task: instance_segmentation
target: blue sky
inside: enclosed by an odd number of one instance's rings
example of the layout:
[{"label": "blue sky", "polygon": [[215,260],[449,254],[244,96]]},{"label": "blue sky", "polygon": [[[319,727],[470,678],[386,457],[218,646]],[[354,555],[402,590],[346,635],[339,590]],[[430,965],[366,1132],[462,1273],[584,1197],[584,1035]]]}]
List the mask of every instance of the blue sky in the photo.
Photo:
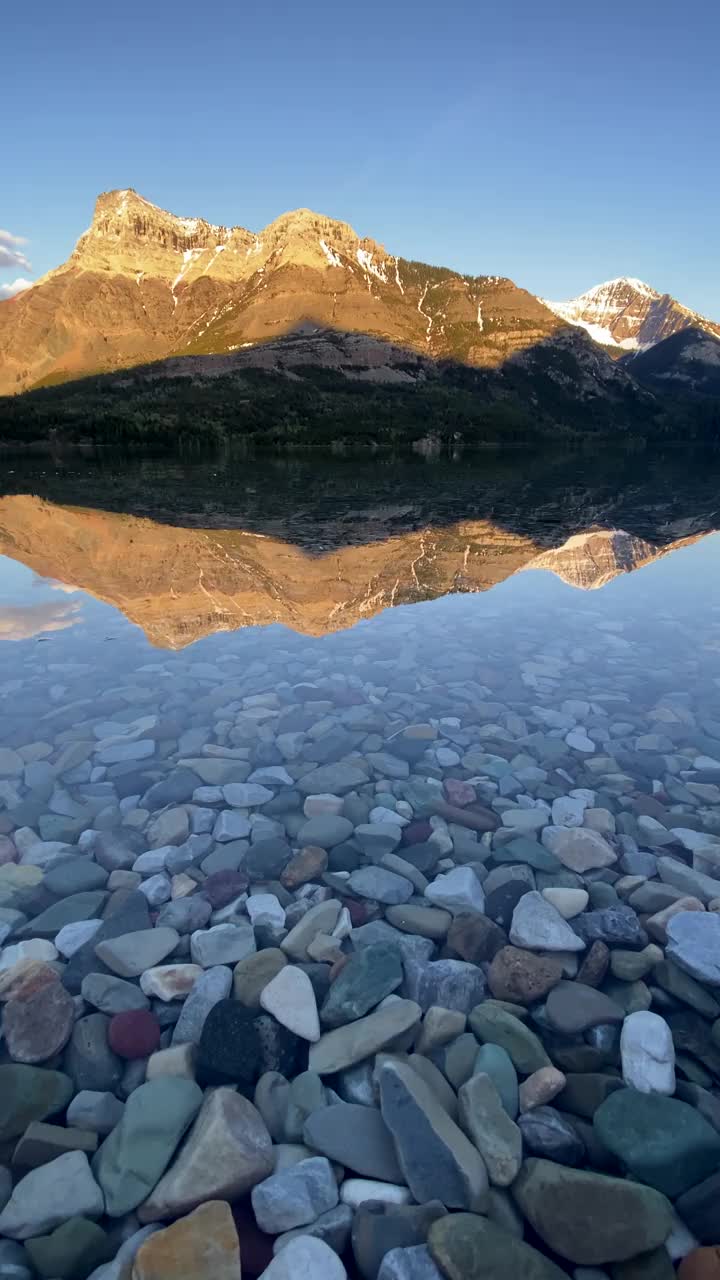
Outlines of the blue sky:
[{"label": "blue sky", "polygon": [[540,295],[563,299],[613,275],[636,275],[720,320],[720,257],[718,250],[720,76],[716,75],[720,14],[716,0],[606,0],[602,5],[573,0],[368,0],[358,7],[335,0],[217,0],[206,7],[187,0],[128,0],[108,6],[85,0],[11,0],[2,19],[3,176],[0,180],[0,227],[27,244],[0,239],[0,286],[15,275],[36,277],[64,259],[89,221],[97,193],[126,185],[173,212],[257,229],[290,207],[306,206],[345,220],[398,253],[476,273],[505,274]]}]

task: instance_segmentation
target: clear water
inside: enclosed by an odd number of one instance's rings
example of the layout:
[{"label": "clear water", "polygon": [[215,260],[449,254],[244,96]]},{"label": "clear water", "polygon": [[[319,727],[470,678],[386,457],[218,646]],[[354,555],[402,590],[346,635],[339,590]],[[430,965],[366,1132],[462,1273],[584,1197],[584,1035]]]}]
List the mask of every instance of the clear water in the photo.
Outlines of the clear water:
[{"label": "clear water", "polygon": [[[42,813],[78,813],[112,790],[107,780],[128,774],[130,790],[144,790],[136,776],[191,756],[248,748],[265,763],[284,763],[276,739],[294,685],[317,684],[317,724],[348,729],[347,754],[375,752],[399,729],[415,722],[436,721],[440,733],[423,763],[430,777],[463,776],[461,760],[471,746],[510,760],[519,754],[543,769],[564,767],[575,786],[595,775],[602,790],[621,793],[628,777],[648,792],[663,778],[667,802],[687,805],[686,776],[695,756],[720,758],[720,536],[716,479],[712,464],[669,458],[562,459],[514,455],[437,463],[249,463],[241,459],[209,464],[43,463],[6,468],[0,512],[0,745],[20,751],[24,762],[53,761],[67,742],[99,739],[98,724],[129,726],[139,717],[156,716],[151,755],[108,768],[92,751],[54,792],[41,771],[0,777],[0,834]],[[720,832],[720,804],[693,796],[706,829]],[[537,713],[538,706],[566,718],[553,725]],[[252,704],[257,694],[278,694],[266,708]],[[694,773],[701,783],[715,779],[713,765]],[[590,745],[566,742],[575,728]],[[356,719],[358,704],[376,714]]]}]

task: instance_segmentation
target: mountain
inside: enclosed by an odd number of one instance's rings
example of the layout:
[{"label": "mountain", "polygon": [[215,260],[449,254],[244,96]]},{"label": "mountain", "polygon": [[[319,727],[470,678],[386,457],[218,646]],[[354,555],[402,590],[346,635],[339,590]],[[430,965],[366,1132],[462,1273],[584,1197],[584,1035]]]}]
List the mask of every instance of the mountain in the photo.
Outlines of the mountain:
[{"label": "mountain", "polygon": [[91,226],[82,234],[67,262],[0,306],[0,394],[20,392],[40,382],[57,381],[182,354],[212,354],[244,349],[284,336],[304,324],[370,335],[435,359],[453,358],[475,366],[497,366],[513,353],[548,337],[561,328],[561,321],[540,300],[502,276],[470,276],[389,255],[378,242],[358,236],[350,226],[304,209],[284,214],[261,231],[214,225],[200,218],[177,217],[152,204],[132,190],[106,192],[98,198]]},{"label": "mountain", "polygon": [[693,312],[667,294],[661,294],[638,279],[622,277],[602,283],[573,299],[563,302],[544,301],[544,305],[565,322],[585,329],[595,341],[603,345],[631,351],[644,350],[677,332],[694,326],[720,338],[720,325]]},{"label": "mountain", "polygon": [[625,361],[625,366],[635,378],[649,386],[661,391],[670,391],[683,395],[696,395],[720,397],[720,331],[717,335],[705,329],[692,327],[678,331],[649,349],[633,356]]},{"label": "mountain", "polygon": [[[572,536],[563,546],[547,551],[537,537],[516,533],[489,519],[462,520],[450,525],[397,530],[397,511],[384,509],[387,537],[377,537],[382,511],[372,513],[372,540],[350,545],[342,541],[311,554],[284,538],[242,529],[182,528],[129,515],[55,504],[30,495],[0,497],[0,551],[63,589],[57,605],[0,611],[0,637],[11,639],[72,626],[82,620],[73,587],[117,608],[158,647],[179,650],[207,635],[277,622],[307,635],[321,635],[342,630],[389,607],[442,597],[446,594],[484,592],[522,569],[547,569],[567,583],[582,589],[592,589],[703,537],[700,533],[662,547],[618,530],[598,529]],[[355,519],[357,536],[362,535],[363,521]]]}]

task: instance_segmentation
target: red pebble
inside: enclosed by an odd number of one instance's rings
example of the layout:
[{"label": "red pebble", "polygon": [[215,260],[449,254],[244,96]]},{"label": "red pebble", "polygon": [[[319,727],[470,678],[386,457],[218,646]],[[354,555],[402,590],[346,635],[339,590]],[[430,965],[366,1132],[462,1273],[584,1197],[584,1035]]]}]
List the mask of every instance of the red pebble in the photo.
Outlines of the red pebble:
[{"label": "red pebble", "polygon": [[343,904],[348,909],[353,926],[358,927],[368,922],[369,916],[369,911],[367,903],[348,898],[343,900]]},{"label": "red pebble", "polygon": [[161,1033],[160,1025],[155,1015],[148,1010],[131,1010],[116,1014],[111,1019],[108,1030],[108,1043],[113,1052],[124,1059],[133,1060],[147,1057],[159,1048]]},{"label": "red pebble", "polygon": [[245,892],[249,883],[247,875],[237,870],[227,869],[210,874],[202,884],[202,892],[215,910],[226,905]]},{"label": "red pebble", "polygon": [[457,779],[449,778],[444,781],[444,788],[445,794],[449,803],[458,807],[463,807],[473,804],[477,798],[476,790],[470,783]]},{"label": "red pebble", "polygon": [[402,844],[409,845],[423,843],[429,840],[433,833],[433,829],[429,821],[420,819],[411,822],[402,829]]}]

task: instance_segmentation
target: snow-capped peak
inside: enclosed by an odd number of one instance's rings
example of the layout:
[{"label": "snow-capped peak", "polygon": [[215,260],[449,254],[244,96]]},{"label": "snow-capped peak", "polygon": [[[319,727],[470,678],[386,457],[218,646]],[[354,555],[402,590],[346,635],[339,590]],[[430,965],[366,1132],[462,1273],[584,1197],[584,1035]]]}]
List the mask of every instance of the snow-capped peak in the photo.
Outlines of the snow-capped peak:
[{"label": "snow-capped peak", "polygon": [[546,306],[567,323],[584,328],[594,340],[604,345],[627,350],[642,350],[672,333],[693,324],[711,325],[665,294],[661,294],[642,280],[632,277],[619,277],[604,282],[569,300],[560,302],[542,300]]}]

